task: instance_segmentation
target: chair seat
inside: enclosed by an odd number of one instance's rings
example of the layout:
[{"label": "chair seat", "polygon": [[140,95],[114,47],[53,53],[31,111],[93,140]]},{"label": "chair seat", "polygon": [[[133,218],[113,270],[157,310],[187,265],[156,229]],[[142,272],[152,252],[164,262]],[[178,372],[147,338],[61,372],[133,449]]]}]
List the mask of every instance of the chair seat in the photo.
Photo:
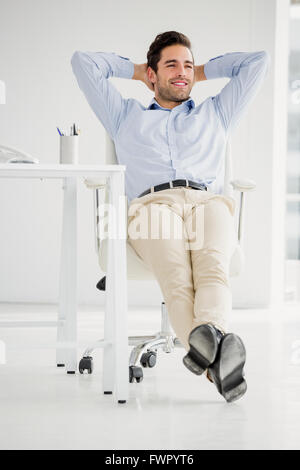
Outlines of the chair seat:
[{"label": "chair seat", "polygon": [[[135,280],[154,280],[156,279],[151,270],[147,266],[144,262],[137,254],[127,240],[126,246],[127,250],[127,275],[128,279]],[[107,238],[101,241],[99,253],[99,264],[103,272],[107,273],[107,264],[108,244],[108,240]]]},{"label": "chair seat", "polygon": [[[127,275],[128,279],[133,280],[154,280],[156,279],[153,273],[144,262],[137,254],[127,240],[126,246],[127,248]],[[239,244],[237,244],[232,256],[230,266],[229,273],[230,277],[234,277],[238,276],[241,272],[243,267],[244,261],[244,257],[243,252]],[[99,264],[102,270],[105,274],[107,271],[107,264],[108,242],[107,238],[102,241],[100,245],[99,256]]]}]

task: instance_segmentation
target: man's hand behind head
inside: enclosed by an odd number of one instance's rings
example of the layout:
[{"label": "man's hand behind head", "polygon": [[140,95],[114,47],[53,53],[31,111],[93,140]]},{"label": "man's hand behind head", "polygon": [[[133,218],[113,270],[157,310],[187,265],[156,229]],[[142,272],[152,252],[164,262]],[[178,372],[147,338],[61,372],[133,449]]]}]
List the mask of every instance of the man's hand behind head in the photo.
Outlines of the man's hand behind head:
[{"label": "man's hand behind head", "polygon": [[142,81],[150,90],[154,92],[154,86],[153,84],[148,77],[147,72],[147,63],[143,63],[145,64],[134,64],[134,74],[132,78],[133,79]]}]

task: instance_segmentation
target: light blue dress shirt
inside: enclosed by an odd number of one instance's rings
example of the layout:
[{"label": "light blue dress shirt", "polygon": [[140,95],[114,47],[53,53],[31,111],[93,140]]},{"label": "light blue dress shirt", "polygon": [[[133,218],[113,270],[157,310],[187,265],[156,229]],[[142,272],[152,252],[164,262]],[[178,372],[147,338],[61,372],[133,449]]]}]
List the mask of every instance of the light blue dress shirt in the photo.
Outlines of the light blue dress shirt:
[{"label": "light blue dress shirt", "polygon": [[79,85],[91,107],[114,142],[119,164],[126,165],[125,184],[128,203],[144,191],[152,186],[176,179],[186,179],[205,184],[215,193],[222,193],[224,180],[224,166],[226,141],[257,92],[265,77],[269,62],[269,54],[265,51],[249,53],[245,52],[227,53],[212,59],[203,66],[207,79],[226,77],[231,78],[218,95],[209,97],[197,106],[191,97],[171,110],[160,106],[154,97],[147,108],[134,98],[125,99],[109,80],[110,77],[132,78],[134,74],[134,63],[127,58],[112,53],[100,52],[76,52],[72,55],[71,64]]}]

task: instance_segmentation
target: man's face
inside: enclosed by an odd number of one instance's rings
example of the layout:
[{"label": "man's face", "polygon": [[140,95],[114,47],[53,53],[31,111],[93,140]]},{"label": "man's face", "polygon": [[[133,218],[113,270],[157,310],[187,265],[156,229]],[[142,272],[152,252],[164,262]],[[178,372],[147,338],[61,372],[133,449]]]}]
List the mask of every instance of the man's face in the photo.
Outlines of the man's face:
[{"label": "man's face", "polygon": [[158,64],[157,75],[150,67],[150,79],[154,85],[155,92],[155,96],[159,103],[167,107],[173,107],[188,99],[194,83],[194,67],[192,54],[188,48],[184,46],[176,44],[165,48],[161,52],[161,58]]}]

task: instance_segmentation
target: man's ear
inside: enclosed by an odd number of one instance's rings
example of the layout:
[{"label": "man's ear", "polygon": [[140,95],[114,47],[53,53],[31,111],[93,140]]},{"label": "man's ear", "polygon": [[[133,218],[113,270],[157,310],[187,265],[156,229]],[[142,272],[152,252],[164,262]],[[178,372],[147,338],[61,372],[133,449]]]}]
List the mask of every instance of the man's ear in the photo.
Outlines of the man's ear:
[{"label": "man's ear", "polygon": [[147,73],[149,81],[154,85],[154,84],[156,81],[156,75],[153,69],[149,66],[147,70]]}]

